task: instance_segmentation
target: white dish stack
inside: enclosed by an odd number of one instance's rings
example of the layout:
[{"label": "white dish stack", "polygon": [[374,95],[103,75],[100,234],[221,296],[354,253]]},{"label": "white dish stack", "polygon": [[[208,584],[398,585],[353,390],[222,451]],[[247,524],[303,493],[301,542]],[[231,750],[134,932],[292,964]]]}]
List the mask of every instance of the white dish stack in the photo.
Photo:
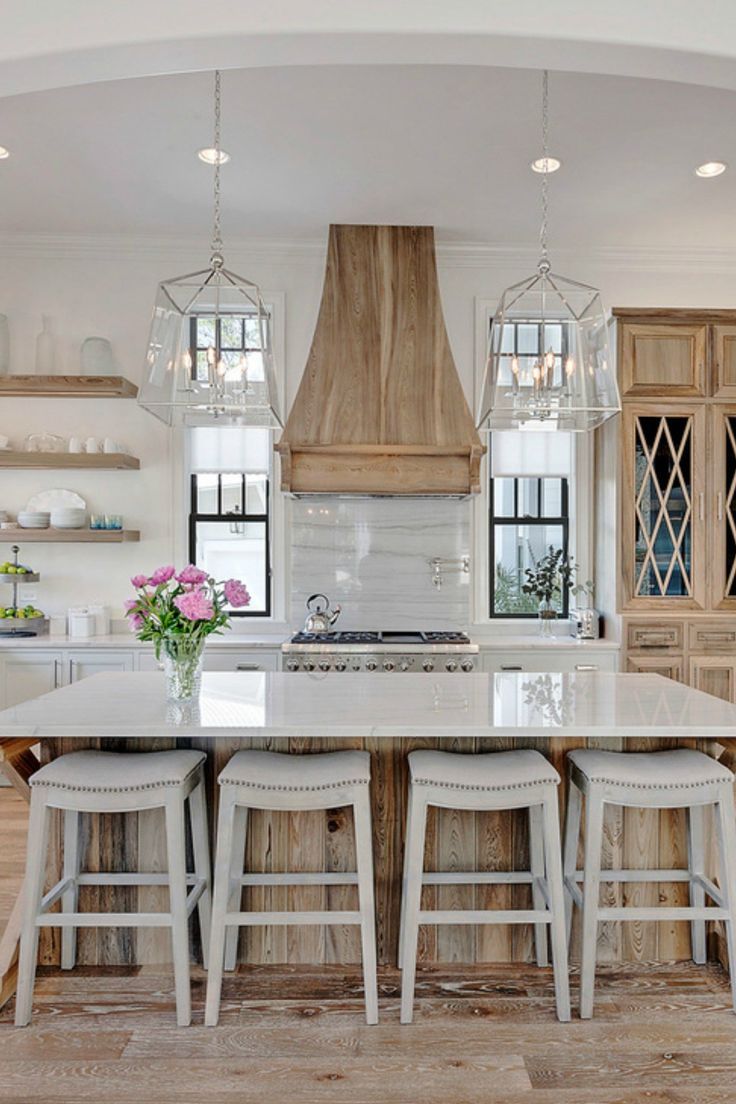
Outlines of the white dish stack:
[{"label": "white dish stack", "polygon": [[18,513],[17,521],[19,526],[26,529],[45,529],[49,527],[50,517],[50,512],[27,510]]},{"label": "white dish stack", "polygon": [[52,526],[57,529],[79,529],[85,526],[86,520],[86,510],[82,508],[69,506],[59,506],[52,509],[50,515],[50,522]]}]

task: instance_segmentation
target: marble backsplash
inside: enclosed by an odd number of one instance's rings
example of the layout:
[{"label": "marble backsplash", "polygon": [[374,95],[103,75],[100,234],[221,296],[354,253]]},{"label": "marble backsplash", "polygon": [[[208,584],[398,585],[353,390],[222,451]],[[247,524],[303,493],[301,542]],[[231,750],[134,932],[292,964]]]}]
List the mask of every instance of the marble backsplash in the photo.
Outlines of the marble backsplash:
[{"label": "marble backsplash", "polygon": [[343,499],[326,497],[299,499],[292,501],[291,598],[291,623],[300,629],[306,614],[305,601],[313,592],[327,593],[333,605],[342,605],[339,627],[345,629],[463,629],[468,625],[470,604],[470,574],[460,571],[457,562],[444,570],[441,589],[434,586],[429,561],[436,557],[456,561],[470,554],[470,501],[442,499]]}]

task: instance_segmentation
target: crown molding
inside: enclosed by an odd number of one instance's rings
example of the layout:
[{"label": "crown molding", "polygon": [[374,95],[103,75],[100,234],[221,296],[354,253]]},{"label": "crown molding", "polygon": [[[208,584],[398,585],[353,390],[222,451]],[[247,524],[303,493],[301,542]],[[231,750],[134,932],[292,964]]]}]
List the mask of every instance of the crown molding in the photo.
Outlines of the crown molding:
[{"label": "crown molding", "polygon": [[[204,265],[211,249],[208,239],[144,235],[19,233],[0,233],[0,258],[13,259],[144,261],[156,259],[166,266],[170,263],[193,266]],[[690,274],[733,274],[736,270],[736,251],[724,248],[657,248],[597,245],[588,247],[554,248],[553,257],[557,271],[623,271],[682,272]],[[538,248],[527,243],[505,244],[475,241],[440,241],[436,241],[438,261],[443,268],[469,268],[505,271],[532,271],[538,259]],[[227,244],[227,258],[234,265],[323,265],[326,252],[326,238],[322,239],[231,239]]]}]

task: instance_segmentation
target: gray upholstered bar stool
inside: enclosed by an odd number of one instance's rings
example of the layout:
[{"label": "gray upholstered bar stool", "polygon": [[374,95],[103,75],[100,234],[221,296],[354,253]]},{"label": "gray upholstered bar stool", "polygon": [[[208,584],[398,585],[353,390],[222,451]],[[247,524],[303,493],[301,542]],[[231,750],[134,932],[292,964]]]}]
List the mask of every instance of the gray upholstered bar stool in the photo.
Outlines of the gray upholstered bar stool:
[{"label": "gray upholstered bar stool", "polygon": [[[15,1021],[19,1027],[30,1022],[40,926],[62,927],[61,969],[73,969],[76,956],[76,929],[80,927],[167,927],[171,929],[178,1025],[187,1026],[191,1019],[188,918],[197,905],[205,954],[209,938],[210,904],[210,875],[207,822],[202,766],[205,754],[191,749],[141,753],[115,753],[89,750],[64,754],[41,768],[30,778],[31,798],[25,888],[25,912],[21,937]],[[155,809],[164,809],[168,865],[166,874],[130,873],[80,873],[79,813],[122,813]],[[78,912],[78,888],[85,885],[106,886],[169,886],[169,912]],[[43,896],[51,809],[63,810],[63,870],[61,880]],[[186,873],[185,802],[189,799],[195,873]],[[49,909],[60,899],[62,912],[49,913]]]},{"label": "gray upholstered bar stool", "polygon": [[[460,754],[437,751],[414,751],[408,756],[410,783],[403,880],[399,964],[402,971],[401,1023],[412,1022],[419,926],[423,924],[501,924],[528,923],[534,926],[537,965],[547,965],[547,928],[551,935],[557,1014],[562,1022],[570,1019],[570,1005],[557,791],[561,777],[545,757],[534,749],[482,754]],[[423,872],[427,810],[430,805],[461,810],[488,811],[527,808],[529,812],[530,842],[530,870],[510,872]],[[532,891],[532,910],[420,910],[422,886],[451,884],[530,884]]]},{"label": "gray upholstered bar stool", "polygon": [[[689,920],[691,924],[692,954],[695,963],[706,962],[706,919],[723,919],[726,931],[733,997],[736,1008],[736,831],[732,772],[709,756],[690,748],[653,752],[612,752],[580,749],[567,754],[570,783],[565,832],[564,857],[568,936],[573,902],[582,908],[582,939],[580,1017],[591,1018],[593,1009],[598,922],[616,920],[632,921]],[[649,809],[680,808],[687,809],[688,840],[688,869],[651,870],[601,870],[604,808],[606,804]],[[634,906],[600,907],[599,898],[600,883],[660,882],[688,882],[690,906]],[[706,875],[703,820],[704,807],[713,805],[716,822],[720,869],[718,886]],[[577,870],[577,855],[583,795],[585,799],[585,837],[583,871]],[[715,906],[705,907],[706,894],[716,902]]]},{"label": "gray upholstered bar stool", "polygon": [[[218,1023],[223,969],[235,970],[239,927],[258,925],[360,925],[361,933],[366,1022],[374,1025],[378,1020],[374,897],[370,795],[370,753],[355,750],[306,755],[294,755],[255,750],[236,752],[219,776],[220,796],[205,1022],[211,1027]],[[348,806],[353,809],[357,871],[353,872],[269,873],[243,873],[248,809],[275,810],[323,810]],[[358,911],[241,911],[242,888],[246,886],[357,885]]]}]

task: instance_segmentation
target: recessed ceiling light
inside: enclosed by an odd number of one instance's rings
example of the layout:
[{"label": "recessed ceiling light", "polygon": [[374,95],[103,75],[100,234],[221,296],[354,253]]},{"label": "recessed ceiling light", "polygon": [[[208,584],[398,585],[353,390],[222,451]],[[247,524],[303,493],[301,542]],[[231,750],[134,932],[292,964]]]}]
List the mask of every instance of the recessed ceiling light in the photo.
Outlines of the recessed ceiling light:
[{"label": "recessed ceiling light", "polygon": [[718,176],[725,172],[727,168],[727,164],[719,161],[712,161],[704,163],[697,167],[695,171],[696,175],[702,178],[709,178]]},{"label": "recessed ceiling light", "polygon": [[217,150],[213,148],[203,148],[198,151],[198,156],[200,160],[207,164],[213,165],[217,163],[224,164],[230,160],[230,154],[220,148],[219,155]]},{"label": "recessed ceiling light", "polygon": [[0,145],[0,159],[7,159],[10,155],[10,151],[6,148]]},{"label": "recessed ceiling light", "polygon": [[531,162],[531,169],[535,172],[540,174],[557,172],[560,168],[562,163],[559,159],[552,157],[542,157]]}]

